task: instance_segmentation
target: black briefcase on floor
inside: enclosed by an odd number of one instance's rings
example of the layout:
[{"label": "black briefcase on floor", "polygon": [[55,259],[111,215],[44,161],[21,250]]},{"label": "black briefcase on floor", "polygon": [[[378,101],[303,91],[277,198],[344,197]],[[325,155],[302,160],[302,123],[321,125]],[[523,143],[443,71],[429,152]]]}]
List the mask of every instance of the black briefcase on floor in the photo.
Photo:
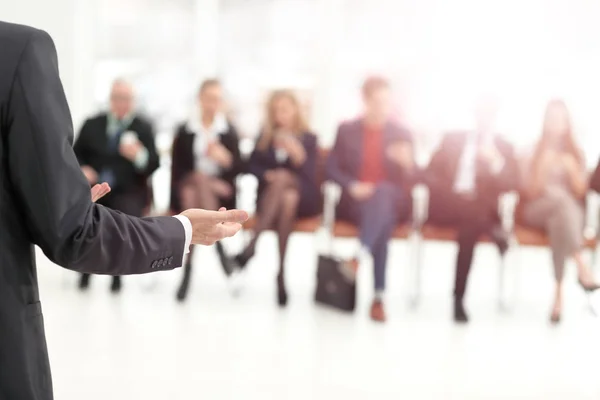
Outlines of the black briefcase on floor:
[{"label": "black briefcase on floor", "polygon": [[324,304],[344,311],[354,311],[356,303],[356,273],[350,265],[345,261],[321,254],[318,258],[317,281],[317,286],[315,296],[316,303]]}]

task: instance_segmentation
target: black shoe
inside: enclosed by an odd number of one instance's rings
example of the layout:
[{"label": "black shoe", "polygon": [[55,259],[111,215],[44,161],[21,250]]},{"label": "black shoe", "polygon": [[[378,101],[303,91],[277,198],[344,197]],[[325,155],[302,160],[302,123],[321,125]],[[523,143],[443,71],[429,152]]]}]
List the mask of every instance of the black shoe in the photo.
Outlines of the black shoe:
[{"label": "black shoe", "polygon": [[88,274],[81,274],[79,284],[79,289],[83,291],[87,290],[89,288],[90,280],[90,275]]},{"label": "black shoe", "polygon": [[288,300],[288,296],[287,292],[283,278],[279,277],[277,279],[277,295],[278,303],[280,307],[284,307],[287,306]]},{"label": "black shoe", "polygon": [[579,278],[578,282],[585,292],[589,293],[597,290],[600,289],[600,285],[596,283],[588,284],[582,283],[584,282],[580,279]]},{"label": "black shoe", "polygon": [[233,273],[237,266],[237,262],[230,257],[226,254],[222,244],[218,241],[215,245],[216,247],[219,259],[224,272],[227,277],[230,277],[232,273]]},{"label": "black shoe", "polygon": [[552,314],[551,312],[550,320],[551,324],[556,325],[560,323],[561,319],[561,314],[560,309],[553,309]]},{"label": "black shoe", "polygon": [[186,300],[188,291],[188,285],[186,285],[182,284],[178,290],[176,297],[179,302],[183,302]]},{"label": "black shoe", "polygon": [[242,253],[238,255],[233,259],[235,267],[234,268],[236,267],[240,269],[244,269],[252,256],[253,255],[248,255],[244,253]]},{"label": "black shoe", "polygon": [[467,315],[463,305],[462,301],[455,301],[454,308],[454,321],[457,323],[467,323],[468,321],[468,315]]},{"label": "black shoe", "polygon": [[237,261],[225,255],[219,257],[224,272],[227,277],[230,277],[235,270],[237,269],[241,269],[241,267]]},{"label": "black shoe", "polygon": [[177,293],[176,297],[179,302],[184,302],[187,297],[189,285],[191,277],[191,265],[190,263],[186,263],[184,267],[184,276],[180,286],[177,292]]},{"label": "black shoe", "polygon": [[121,281],[121,277],[116,276],[114,277],[113,278],[112,283],[110,289],[112,293],[116,294],[120,292],[122,287]]}]

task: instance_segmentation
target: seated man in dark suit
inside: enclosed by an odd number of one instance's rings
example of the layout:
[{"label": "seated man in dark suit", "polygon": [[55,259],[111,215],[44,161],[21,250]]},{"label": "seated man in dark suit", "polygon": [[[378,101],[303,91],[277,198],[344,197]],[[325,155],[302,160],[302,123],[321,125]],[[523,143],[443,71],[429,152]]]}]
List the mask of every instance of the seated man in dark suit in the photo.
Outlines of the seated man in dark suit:
[{"label": "seated man in dark suit", "polygon": [[464,309],[463,302],[468,276],[476,243],[482,235],[487,234],[497,244],[501,254],[504,254],[508,246],[507,233],[503,231],[498,211],[498,200],[501,193],[518,188],[518,167],[511,145],[496,135],[493,129],[497,108],[496,100],[491,97],[481,97],[478,103],[476,113],[476,129],[468,132],[458,132],[445,135],[439,148],[434,154],[427,169],[426,178],[430,190],[429,213],[429,223],[442,226],[449,226],[457,229],[459,249],[456,264],[454,319],[458,322],[468,322],[468,317]]},{"label": "seated man in dark suit", "polygon": [[[151,124],[135,114],[133,110],[133,90],[130,84],[122,80],[116,80],[112,87],[110,101],[110,111],[86,120],[73,147],[82,169],[91,186],[99,182],[107,182],[113,191],[98,203],[132,216],[141,217],[144,209],[149,202],[149,189],[146,182],[159,165],[159,157],[155,148],[153,131]],[[120,277],[114,276],[111,289],[114,293],[120,291],[121,285]],[[82,274],[80,281],[80,289],[86,289],[89,285],[90,275]]]},{"label": "seated man in dark suit", "polygon": [[[198,93],[198,109],[188,120],[177,128],[172,148],[171,189],[171,210],[176,213],[189,207],[198,207],[210,210],[218,210],[221,206],[228,209],[235,208],[237,194],[235,180],[244,169],[244,163],[240,154],[238,132],[223,112],[223,94],[220,82],[215,79],[208,79],[203,82]],[[183,279],[177,294],[178,301],[185,301],[191,277],[193,246],[186,261]],[[233,271],[233,262],[226,254],[222,242],[217,242],[215,246],[226,275],[230,276]]]},{"label": "seated man in dark suit", "polygon": [[[407,203],[409,198],[409,185],[414,163],[412,148],[412,139],[410,133],[392,123],[389,118],[390,102],[390,86],[384,78],[374,77],[366,80],[363,86],[363,96],[365,107],[364,117],[340,126],[335,144],[330,154],[326,167],[326,176],[342,186],[342,194],[337,212],[339,218],[358,224],[360,231],[360,242],[363,249],[372,255],[374,268],[375,297],[371,307],[370,316],[375,321],[384,322],[386,318],[383,303],[388,242],[401,215],[401,205]],[[354,262],[357,267],[359,257]]]}]

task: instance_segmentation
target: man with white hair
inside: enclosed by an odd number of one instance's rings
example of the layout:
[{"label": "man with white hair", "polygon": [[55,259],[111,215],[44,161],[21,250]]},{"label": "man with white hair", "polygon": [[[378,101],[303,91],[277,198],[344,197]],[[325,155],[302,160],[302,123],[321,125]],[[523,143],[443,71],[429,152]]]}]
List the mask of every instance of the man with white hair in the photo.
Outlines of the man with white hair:
[{"label": "man with white hair", "polygon": [[[154,142],[154,136],[151,124],[134,112],[134,95],[132,85],[123,79],[116,79],[112,85],[110,96],[110,106],[109,110],[85,121],[74,146],[75,154],[90,185],[94,185],[100,182],[107,182],[112,188],[111,193],[99,200],[100,204],[132,216],[141,217],[144,209],[149,201],[150,192],[147,181],[159,165],[159,159]],[[115,293],[121,290],[121,277],[113,276],[111,290]],[[89,287],[90,274],[82,274],[79,285],[83,291]]]}]

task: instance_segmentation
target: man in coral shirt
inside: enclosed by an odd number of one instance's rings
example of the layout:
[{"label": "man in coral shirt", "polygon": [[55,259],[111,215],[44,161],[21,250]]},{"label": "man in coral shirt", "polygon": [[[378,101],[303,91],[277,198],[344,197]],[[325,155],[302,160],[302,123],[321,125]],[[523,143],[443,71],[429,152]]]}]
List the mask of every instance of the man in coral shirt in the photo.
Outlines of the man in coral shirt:
[{"label": "man in coral shirt", "polygon": [[338,218],[358,224],[360,232],[361,249],[355,260],[357,264],[363,252],[369,252],[373,258],[374,272],[375,294],[370,313],[372,319],[379,322],[384,322],[386,318],[383,303],[388,242],[399,219],[403,216],[401,211],[408,201],[407,184],[412,173],[414,161],[412,149],[412,137],[408,131],[390,122],[390,101],[391,93],[389,83],[382,77],[370,77],[363,83],[364,116],[356,120],[342,124],[339,128],[335,145],[330,154],[326,168],[327,177],[342,186],[342,195],[337,212]]}]

